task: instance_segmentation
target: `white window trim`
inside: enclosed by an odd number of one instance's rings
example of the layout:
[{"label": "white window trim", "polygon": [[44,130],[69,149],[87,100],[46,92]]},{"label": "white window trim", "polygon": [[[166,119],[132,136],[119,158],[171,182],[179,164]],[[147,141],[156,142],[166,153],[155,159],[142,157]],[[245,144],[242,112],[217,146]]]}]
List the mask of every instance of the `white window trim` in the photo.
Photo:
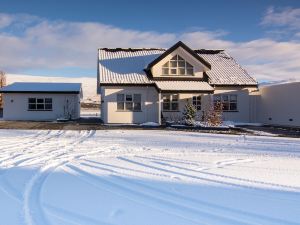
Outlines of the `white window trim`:
[{"label": "white window trim", "polygon": [[[202,109],[202,95],[194,95],[192,98],[192,104],[196,109],[197,111],[201,111]],[[197,110],[198,106],[200,106],[200,109],[198,109]],[[200,97],[200,100],[197,99],[198,97]],[[194,99],[195,97],[196,99],[195,101]],[[196,104],[193,103],[195,102]],[[200,101],[200,105],[199,103]]]},{"label": "white window trim", "polygon": [[[162,75],[165,76],[194,76],[194,67],[182,57],[177,54],[176,57],[175,61],[173,58],[173,57],[168,61],[162,65]],[[171,66],[171,62],[176,62],[177,66]],[[184,69],[184,74],[179,73],[180,69]],[[179,62],[184,62],[184,66],[179,66]],[[176,73],[172,74],[171,71],[172,70],[176,70]],[[192,73],[189,73],[186,71],[191,70],[192,70]],[[164,70],[168,70],[168,73],[164,73]],[[169,66],[164,66],[167,64]],[[179,59],[179,57],[181,58],[183,59]],[[189,64],[190,66],[187,65]]]},{"label": "white window trim", "polygon": [[[117,100],[116,98],[117,106],[117,110],[115,111],[120,112],[142,112],[142,94],[136,93],[123,93],[121,94],[117,94]],[[134,100],[134,95],[140,95],[140,100],[139,102],[135,101]],[[126,109],[126,103],[131,103],[132,105],[132,109],[130,110],[131,109]],[[124,99],[123,101],[118,101],[118,95],[123,95]],[[123,103],[123,109],[118,109],[118,103]],[[135,108],[134,110],[136,104],[140,103],[138,104],[140,104],[140,109],[135,110]],[[128,96],[131,95],[131,99],[133,99],[130,101],[126,100],[126,96]]]},{"label": "white window trim", "polygon": [[[53,111],[53,99],[48,97],[49,98],[37,97],[29,97],[28,100],[28,109],[26,110],[31,111]],[[29,105],[35,105],[35,109],[30,109]],[[37,105],[43,105],[43,109],[38,109]],[[37,100],[39,99],[43,99],[43,103],[38,103]],[[35,99],[35,103],[30,103],[30,99]],[[51,103],[46,103],[46,99],[51,99]],[[51,109],[46,109],[46,105],[51,105]]]},{"label": "white window trim", "polygon": [[[215,96],[214,94],[214,98],[216,96],[220,96],[221,100],[222,105],[223,104],[225,96],[227,97],[228,101],[225,101],[228,102],[228,110],[226,110],[222,109],[223,112],[238,112],[238,95],[236,94],[216,94]],[[230,106],[231,103],[235,103],[236,105],[236,109],[232,110]],[[236,100],[231,100],[231,96],[235,96]],[[215,105],[216,100],[215,102],[215,99],[213,101]]]},{"label": "white window trim", "polygon": [[[179,94],[162,94],[162,111],[165,112],[178,112],[179,110]],[[170,101],[169,103],[170,105],[168,110],[165,110],[164,108],[164,104],[166,104],[169,102],[164,102],[164,96],[168,96],[170,97]],[[172,104],[175,104],[173,103],[177,103],[177,108],[176,110],[172,110]],[[174,99],[173,99],[175,95],[177,95],[177,99],[178,100],[174,101]]]}]

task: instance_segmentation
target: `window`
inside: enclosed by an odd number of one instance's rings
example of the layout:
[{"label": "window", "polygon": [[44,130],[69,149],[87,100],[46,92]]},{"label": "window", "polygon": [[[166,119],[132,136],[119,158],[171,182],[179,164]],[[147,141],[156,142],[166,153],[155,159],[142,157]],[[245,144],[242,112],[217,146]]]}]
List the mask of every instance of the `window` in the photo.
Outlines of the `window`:
[{"label": "window", "polygon": [[28,101],[28,110],[31,111],[52,111],[52,98],[29,98]]},{"label": "window", "polygon": [[181,57],[179,55],[175,55],[175,56],[171,58],[171,60],[165,63],[162,67],[162,74],[165,75],[193,75],[194,71],[193,70],[193,66],[186,61]]},{"label": "window", "polygon": [[122,111],[141,111],[141,94],[117,94],[117,110]]},{"label": "window", "polygon": [[193,96],[192,100],[192,104],[194,105],[198,112],[199,111],[201,110],[201,95],[197,96]]},{"label": "window", "polygon": [[177,94],[166,94],[162,96],[163,102],[163,111],[178,111],[179,109],[179,95]]},{"label": "window", "polygon": [[224,111],[237,111],[237,95],[214,95],[214,108],[217,109],[218,105],[218,103],[221,104],[223,112]]}]

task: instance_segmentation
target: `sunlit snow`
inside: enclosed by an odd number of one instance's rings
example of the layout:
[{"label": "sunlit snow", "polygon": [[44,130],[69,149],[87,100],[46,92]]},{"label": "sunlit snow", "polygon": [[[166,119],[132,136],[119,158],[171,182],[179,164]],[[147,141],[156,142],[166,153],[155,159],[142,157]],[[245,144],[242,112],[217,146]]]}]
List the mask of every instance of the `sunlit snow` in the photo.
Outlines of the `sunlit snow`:
[{"label": "sunlit snow", "polygon": [[205,134],[175,131],[143,130],[55,131],[13,130],[0,130],[0,225],[12,224],[37,225],[83,224],[154,225],[226,224],[230,225],[241,224],[253,225],[258,224],[300,224],[300,139],[227,135]]}]

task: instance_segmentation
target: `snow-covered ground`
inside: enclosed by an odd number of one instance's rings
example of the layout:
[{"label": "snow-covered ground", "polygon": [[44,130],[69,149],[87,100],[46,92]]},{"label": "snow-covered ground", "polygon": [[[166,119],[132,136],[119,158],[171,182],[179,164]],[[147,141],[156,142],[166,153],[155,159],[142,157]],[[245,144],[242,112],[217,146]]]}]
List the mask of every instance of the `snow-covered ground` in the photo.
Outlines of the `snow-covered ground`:
[{"label": "snow-covered ground", "polygon": [[99,109],[95,108],[85,109],[87,108],[81,108],[81,111],[80,116],[83,117],[100,117],[100,107]]},{"label": "snow-covered ground", "polygon": [[300,140],[284,138],[206,134],[173,131],[144,130],[61,131],[0,130],[0,225],[15,224],[55,225],[66,224],[88,224],[151,225],[188,225],[192,224],[263,225],[273,224],[284,225],[300,224]]}]

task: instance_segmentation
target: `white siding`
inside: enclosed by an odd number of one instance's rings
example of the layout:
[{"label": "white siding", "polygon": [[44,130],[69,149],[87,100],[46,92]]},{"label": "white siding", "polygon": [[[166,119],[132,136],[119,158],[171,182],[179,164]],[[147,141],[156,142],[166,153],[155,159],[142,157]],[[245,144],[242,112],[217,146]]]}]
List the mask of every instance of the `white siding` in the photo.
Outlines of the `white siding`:
[{"label": "white siding", "polygon": [[296,83],[291,83],[274,85],[261,87],[260,88],[259,113],[258,111],[259,122],[267,124],[277,125],[292,126],[296,126],[300,127],[300,106],[299,102],[300,92],[300,82],[294,82]]},{"label": "white siding", "polygon": [[[139,87],[132,87],[120,86],[118,87],[101,87],[101,117],[104,123],[118,123],[127,124],[138,123],[136,124],[147,122],[154,122],[159,123],[158,110],[158,93],[154,87],[141,86]],[[141,98],[142,104],[140,112],[122,111],[117,111],[117,94],[141,94]]]},{"label": "white siding", "polygon": [[237,111],[235,112],[228,112],[224,111],[223,114],[223,120],[226,121],[243,122],[247,123],[252,122],[251,119],[253,115],[253,112],[257,111],[256,110],[255,105],[251,104],[251,96],[249,95],[249,91],[248,89],[234,88],[227,88],[221,87],[223,88],[215,88],[215,90],[214,94],[232,94],[237,95]]},{"label": "white siding", "polygon": [[[160,115],[158,105],[158,91],[153,87],[126,87],[120,86],[118,87],[101,87],[101,94],[102,98],[101,109],[101,116],[104,123],[123,123],[125,124],[151,122],[159,122],[159,117]],[[216,88],[215,94],[236,94],[237,98],[238,110],[235,112],[223,112],[223,119],[238,122],[254,122],[251,119],[256,112],[256,106],[251,104],[251,100],[252,96],[249,95],[249,90],[240,88],[235,89],[233,88]],[[190,93],[179,93],[179,110],[174,112],[162,111],[163,116],[167,120],[176,120],[182,118],[184,109],[187,102],[191,100],[193,96],[202,95],[202,111],[197,112],[200,120],[203,111],[207,109],[211,103],[212,96],[208,94]],[[127,94],[125,93],[134,94],[142,94],[142,112],[123,112],[117,110],[117,101],[116,103],[117,94]],[[162,93],[163,95],[168,93]]]},{"label": "white siding", "polygon": [[[250,97],[248,89],[228,89],[224,88],[220,89],[217,88],[214,94],[232,94],[237,95],[237,111],[233,112],[229,112],[223,111],[223,120],[225,121],[246,122],[250,122],[252,114],[255,112],[256,108],[250,108]],[[168,120],[174,120],[182,118],[183,114],[182,114],[188,101],[191,102],[193,96],[202,95],[201,108],[203,109],[200,111],[198,111],[198,119],[201,119],[201,115],[213,104],[212,99],[213,99],[212,95],[207,94],[191,93],[186,94],[180,93],[179,96],[179,112],[163,112],[164,117]]]},{"label": "white siding", "polygon": [[[59,118],[65,117],[67,111],[69,111],[72,116],[72,119],[76,119],[80,117],[80,94],[51,94],[17,93],[5,93],[4,96],[4,105],[3,116],[4,120],[25,120],[44,121],[48,121],[55,120]],[[52,105],[53,111],[28,111],[28,98],[52,98]]]},{"label": "white siding", "polygon": [[[168,121],[174,121],[181,120],[183,116],[183,113],[185,109],[185,107],[188,102],[192,103],[192,97],[201,95],[202,97],[201,102],[201,106],[202,110],[197,112],[198,118],[199,119],[201,118],[202,114],[203,111],[207,109],[209,104],[208,105],[209,101],[210,98],[208,94],[194,93],[178,93],[179,97],[179,109],[178,111],[162,111],[163,115],[164,119]],[[176,93],[169,93],[165,92],[167,93],[162,93],[162,97],[165,94],[178,94]],[[161,105],[162,110],[163,110],[163,100],[162,102],[162,107]]]}]

